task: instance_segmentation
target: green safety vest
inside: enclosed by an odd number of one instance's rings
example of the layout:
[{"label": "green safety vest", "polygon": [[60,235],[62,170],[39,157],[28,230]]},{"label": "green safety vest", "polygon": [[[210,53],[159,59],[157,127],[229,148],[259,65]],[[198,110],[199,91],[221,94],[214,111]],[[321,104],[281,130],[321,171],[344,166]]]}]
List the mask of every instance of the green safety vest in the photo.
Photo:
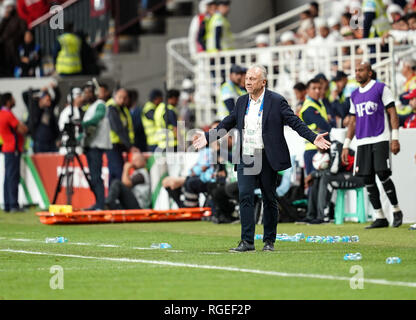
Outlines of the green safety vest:
[{"label": "green safety vest", "polygon": [[82,70],[82,65],[80,56],[81,50],[81,41],[79,37],[73,34],[65,33],[58,37],[58,41],[61,47],[61,49],[58,54],[56,62],[56,70],[58,74],[71,74],[80,73]]},{"label": "green safety vest", "polygon": [[[173,147],[177,146],[177,139],[174,133],[174,126],[170,124],[166,127],[166,123],[164,118],[165,114],[165,103],[162,102],[158,105],[154,114],[154,118],[156,129],[157,144],[159,148],[164,149],[168,148],[166,143],[168,140],[168,147],[174,148]],[[168,110],[174,111],[176,115],[177,113],[176,107],[172,105],[168,104]],[[168,134],[166,136],[166,129],[168,130]]]},{"label": "green safety vest", "polygon": [[230,81],[226,81],[221,87],[219,94],[218,100],[219,102],[217,113],[217,118],[222,120],[223,119],[227,116],[229,115],[229,111],[227,107],[224,102],[223,96],[222,95],[223,89],[228,89],[228,91],[232,93],[235,97],[235,101],[236,101],[238,97],[243,95],[247,93],[244,89],[241,89],[241,88]]},{"label": "green safety vest", "polygon": [[388,20],[386,11],[386,7],[383,2],[383,0],[364,0],[363,3],[363,8],[365,8],[368,1],[374,1],[376,5],[375,16],[377,17],[372,21],[372,26],[370,30],[369,38],[373,38],[377,36],[381,37],[391,29],[391,26]]},{"label": "green safety vest", "polygon": [[206,29],[206,48],[207,52],[217,52],[215,37],[215,30],[217,26],[222,26],[223,30],[222,35],[220,42],[221,50],[232,50],[234,46],[234,42],[233,35],[231,31],[230,24],[227,18],[221,15],[221,14],[217,12],[209,19]]},{"label": "green safety vest", "polygon": [[[123,127],[127,128],[128,132],[129,139],[131,144],[134,144],[134,128],[132,119],[128,108],[124,106],[119,106],[115,103],[114,99],[111,99],[107,101],[106,106],[108,107],[112,106],[116,108],[118,112]],[[121,139],[115,131],[111,130],[110,133],[110,139],[112,144],[116,144],[121,143]]]},{"label": "green safety vest", "polygon": [[144,106],[142,111],[141,118],[145,133],[146,137],[147,143],[150,146],[154,146],[158,144],[158,140],[156,134],[157,129],[156,126],[154,118],[153,119],[149,119],[144,115],[147,113],[152,110],[154,110],[155,111],[157,106],[152,102],[148,101]]},{"label": "green safety vest", "polygon": [[[328,117],[325,106],[321,104],[320,105],[311,100],[311,99],[307,98],[304,102],[302,107],[299,113],[299,116],[302,121],[304,121],[303,117],[303,113],[309,108],[311,107],[317,110],[322,117],[327,121],[328,121]],[[305,150],[316,150],[317,148],[314,144],[306,140],[305,141]],[[317,128],[318,129],[317,125],[314,123],[308,125],[309,129],[311,129],[314,133],[318,134]]]}]

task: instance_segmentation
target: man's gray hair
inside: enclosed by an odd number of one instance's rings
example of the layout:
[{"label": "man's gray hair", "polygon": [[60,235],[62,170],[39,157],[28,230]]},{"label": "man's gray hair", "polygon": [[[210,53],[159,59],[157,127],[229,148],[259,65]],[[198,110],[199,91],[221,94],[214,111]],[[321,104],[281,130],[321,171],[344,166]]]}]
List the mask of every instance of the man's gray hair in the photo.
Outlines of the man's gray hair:
[{"label": "man's gray hair", "polygon": [[262,80],[267,80],[267,70],[263,65],[259,64],[255,64],[251,66],[250,65],[249,69],[259,69],[261,72]]},{"label": "man's gray hair", "polygon": [[414,69],[416,66],[416,60],[412,58],[408,58],[401,60],[403,61],[403,65],[407,65],[411,68]]}]

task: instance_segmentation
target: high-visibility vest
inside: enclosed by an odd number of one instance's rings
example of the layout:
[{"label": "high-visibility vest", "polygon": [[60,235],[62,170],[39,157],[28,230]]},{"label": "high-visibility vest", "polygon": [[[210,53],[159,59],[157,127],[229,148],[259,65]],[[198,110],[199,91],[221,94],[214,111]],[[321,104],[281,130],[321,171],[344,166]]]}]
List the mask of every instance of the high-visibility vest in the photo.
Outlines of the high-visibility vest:
[{"label": "high-visibility vest", "polygon": [[207,25],[206,32],[207,37],[206,42],[206,48],[207,52],[217,52],[218,50],[216,47],[215,31],[217,26],[222,26],[222,36],[220,42],[221,50],[223,51],[228,50],[232,50],[234,46],[234,42],[233,35],[231,31],[230,24],[227,18],[221,15],[220,13],[216,12],[210,19]]},{"label": "high-visibility vest", "polygon": [[[177,146],[177,138],[174,133],[174,126],[170,123],[166,128],[165,114],[166,112],[165,103],[161,102],[157,107],[154,115],[154,119],[157,130],[156,134],[158,143],[157,142],[158,147],[166,150],[167,146],[172,148]],[[167,109],[177,113],[176,107],[172,105],[168,104],[168,108]],[[166,130],[168,130],[168,134],[166,134]]]},{"label": "high-visibility vest", "polygon": [[148,146],[154,146],[158,144],[158,140],[156,134],[157,129],[154,118],[150,119],[146,117],[146,113],[150,111],[156,111],[156,107],[157,107],[153,102],[149,101],[144,105],[141,115],[142,122],[144,129]]},{"label": "high-visibility vest", "polygon": [[220,90],[218,100],[219,101],[217,113],[217,118],[221,120],[225,118],[225,117],[229,115],[229,111],[227,107],[224,102],[224,101],[230,99],[228,98],[232,98],[236,101],[238,97],[243,95],[247,93],[244,89],[242,89],[237,85],[230,81],[226,81],[221,87]]},{"label": "high-visibility vest", "polygon": [[[309,98],[306,98],[301,109],[299,113],[299,116],[302,121],[304,121],[303,117],[303,113],[309,108],[311,107],[317,110],[322,117],[323,118],[327,121],[328,121],[328,117],[325,106],[321,103],[322,104],[318,104],[314,101]],[[314,144],[306,140],[305,141],[305,150],[316,150],[317,148]],[[317,128],[318,130],[318,128],[316,123],[312,123],[307,126],[315,133],[318,134]]]},{"label": "high-visibility vest", "polygon": [[58,54],[56,62],[56,70],[58,74],[71,74],[80,73],[82,70],[82,66],[80,54],[81,54],[81,41],[79,37],[73,34],[69,33],[65,33],[58,37],[58,41],[61,47],[61,49]]},{"label": "high-visibility vest", "polygon": [[375,18],[372,23],[372,26],[370,30],[369,38],[373,38],[377,36],[381,37],[391,29],[391,26],[388,20],[386,11],[386,7],[382,0],[364,0],[363,5],[364,10],[367,6],[367,2],[371,1],[375,3],[376,7],[375,8]]},{"label": "high-visibility vest", "polygon": [[[114,99],[111,99],[107,101],[106,106],[108,107],[112,106],[115,107],[118,112],[120,119],[121,122],[124,128],[127,128],[128,132],[129,142],[134,145],[134,128],[132,119],[128,108],[124,106],[119,106],[115,103]],[[112,144],[116,144],[121,143],[121,139],[120,138],[116,132],[112,130],[110,130],[110,139]]]},{"label": "high-visibility vest", "polygon": [[412,76],[409,80],[407,80],[404,86],[404,91],[402,92],[409,92],[415,89],[416,89],[416,75]]}]

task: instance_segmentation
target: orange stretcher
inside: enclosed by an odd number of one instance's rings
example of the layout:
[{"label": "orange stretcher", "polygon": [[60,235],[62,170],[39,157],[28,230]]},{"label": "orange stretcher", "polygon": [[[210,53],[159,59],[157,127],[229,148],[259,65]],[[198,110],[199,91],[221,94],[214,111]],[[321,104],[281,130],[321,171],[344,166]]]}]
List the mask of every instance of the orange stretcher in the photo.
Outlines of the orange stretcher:
[{"label": "orange stretcher", "polygon": [[184,221],[201,220],[202,217],[211,215],[211,208],[207,207],[201,208],[186,208],[163,210],[142,209],[136,210],[114,210],[92,211],[72,211],[72,206],[51,206],[48,212],[39,212],[35,214],[39,217],[41,223],[50,225],[55,224],[77,224],[100,223],[113,223],[136,222],[178,221]]}]

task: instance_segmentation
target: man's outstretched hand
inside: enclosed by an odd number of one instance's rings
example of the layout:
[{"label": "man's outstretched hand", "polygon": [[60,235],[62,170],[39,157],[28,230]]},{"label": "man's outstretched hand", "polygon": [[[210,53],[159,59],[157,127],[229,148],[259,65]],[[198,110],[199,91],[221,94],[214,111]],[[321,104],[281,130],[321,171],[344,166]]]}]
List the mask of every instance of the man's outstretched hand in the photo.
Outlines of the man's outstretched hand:
[{"label": "man's outstretched hand", "polygon": [[320,134],[318,134],[318,135],[314,141],[314,145],[318,147],[320,149],[326,150],[330,148],[331,144],[330,142],[325,139],[325,135],[326,137],[329,133],[327,131],[326,133]]},{"label": "man's outstretched hand", "polygon": [[194,135],[192,143],[193,143],[193,147],[198,150],[199,150],[205,147],[208,143],[206,139],[205,135],[203,132],[199,132]]}]

